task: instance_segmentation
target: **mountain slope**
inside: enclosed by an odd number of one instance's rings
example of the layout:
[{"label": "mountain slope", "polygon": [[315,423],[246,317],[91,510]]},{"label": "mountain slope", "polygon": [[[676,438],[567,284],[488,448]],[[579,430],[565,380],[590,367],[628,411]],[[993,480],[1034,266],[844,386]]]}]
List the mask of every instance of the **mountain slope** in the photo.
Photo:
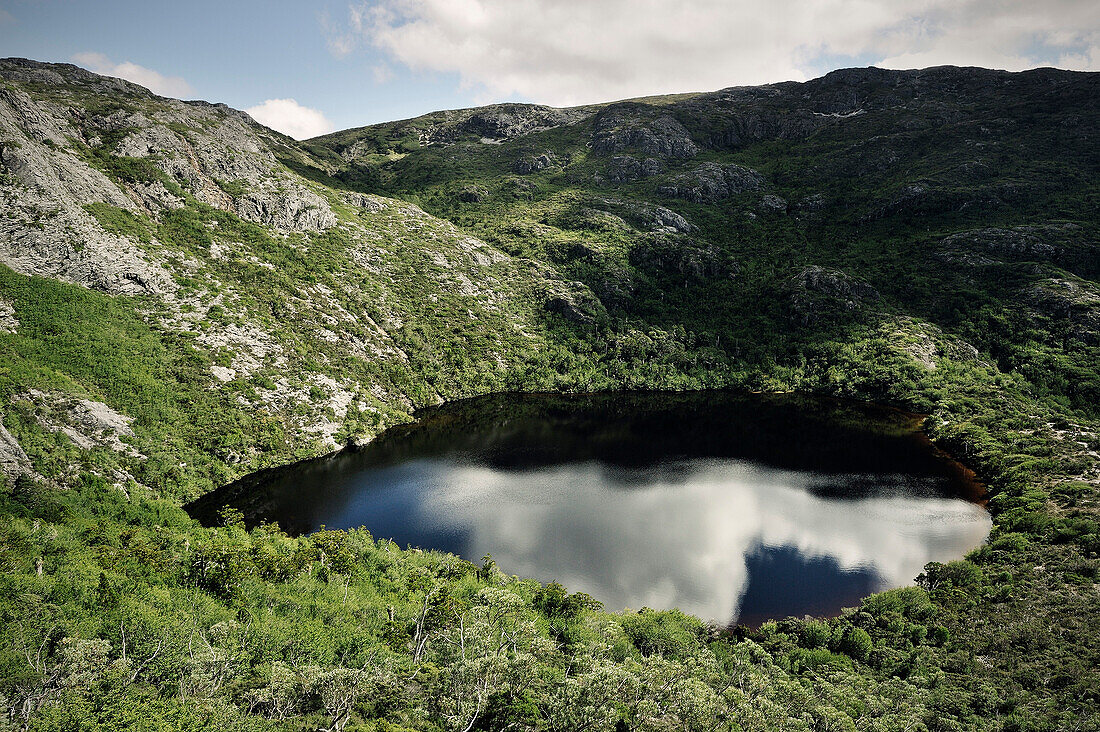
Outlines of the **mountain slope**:
[{"label": "mountain slope", "polygon": [[[976,69],[842,70],[816,80],[560,110],[520,104],[447,112],[295,142],[222,105],[172,100],[71,66],[0,60],[0,539],[3,701],[14,728],[458,729],[1096,729],[1100,632],[1097,623],[1100,355],[1098,75],[1042,70],[1013,74]],[[361,530],[291,538],[271,526],[203,528],[188,520],[181,503],[245,473],[368,439],[420,406],[490,391],[708,387],[806,391],[881,400],[929,413],[928,431],[990,484],[991,541],[964,561],[927,567],[917,586],[875,596],[835,620],[790,620],[727,632],[678,613],[607,614],[590,599],[437,554],[402,550]]]},{"label": "mountain slope", "polygon": [[[559,112],[549,130],[545,109],[491,108],[477,112],[473,133],[457,134],[471,123],[440,125],[434,117],[329,135],[306,144],[315,153],[331,151],[315,177],[405,197],[475,233],[508,253],[548,259],[565,274],[587,283],[614,315],[665,326],[681,325],[706,340],[744,344],[742,356],[756,351],[762,308],[776,329],[785,326],[784,314],[820,327],[827,314],[803,312],[822,298],[804,295],[807,266],[839,270],[871,286],[882,298],[873,309],[918,317],[958,335],[996,358],[1006,370],[1023,369],[1030,379],[1091,412],[1100,399],[1087,365],[1096,360],[1096,327],[1083,303],[1095,297],[1100,255],[1095,216],[1098,177],[1096,75],[1045,69],[1016,74],[975,69],[938,68],[921,71],[843,70],[810,82],[724,90],[658,105],[633,102]],[[1060,338],[1041,358],[1014,347],[1024,341],[1044,340],[1059,318],[1068,318],[1074,346]],[[1036,326],[1036,336],[1005,332],[1004,318]],[[490,143],[477,141],[484,128],[514,130]],[[423,130],[424,144],[409,148],[408,130]],[[1046,296],[1055,291],[1071,293],[1059,306]],[[823,281],[809,288],[838,288]]]}]

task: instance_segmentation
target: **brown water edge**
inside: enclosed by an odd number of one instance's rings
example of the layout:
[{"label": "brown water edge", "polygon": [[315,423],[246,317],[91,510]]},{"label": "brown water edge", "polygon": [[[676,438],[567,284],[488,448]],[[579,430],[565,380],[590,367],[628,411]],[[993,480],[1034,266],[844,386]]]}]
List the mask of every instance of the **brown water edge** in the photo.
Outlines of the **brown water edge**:
[{"label": "brown water edge", "polygon": [[923,427],[930,415],[911,414],[915,421],[916,433],[934,452],[937,456],[942,457],[960,484],[966,488],[959,496],[973,503],[988,509],[988,487],[979,477],[977,473],[935,442]]}]

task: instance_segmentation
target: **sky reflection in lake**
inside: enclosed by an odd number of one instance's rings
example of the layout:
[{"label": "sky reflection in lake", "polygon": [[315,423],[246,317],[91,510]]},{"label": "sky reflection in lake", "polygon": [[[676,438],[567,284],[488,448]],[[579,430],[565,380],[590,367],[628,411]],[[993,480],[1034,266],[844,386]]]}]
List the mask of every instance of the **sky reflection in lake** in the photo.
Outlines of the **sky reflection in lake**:
[{"label": "sky reflection in lake", "polygon": [[715,622],[755,622],[776,616],[834,613],[872,591],[911,583],[927,562],[955,559],[981,543],[991,527],[985,509],[959,496],[974,488],[957,465],[934,451],[907,415],[868,406],[794,398],[712,395],[636,395],[568,398],[494,397],[451,405],[433,413],[419,425],[399,431],[361,453],[300,466],[220,499],[240,506],[251,520],[276,518],[294,532],[365,525],[376,535],[406,544],[450,551],[474,561],[489,553],[505,572],[561,583],[572,591],[587,591],[612,610],[675,607]]}]

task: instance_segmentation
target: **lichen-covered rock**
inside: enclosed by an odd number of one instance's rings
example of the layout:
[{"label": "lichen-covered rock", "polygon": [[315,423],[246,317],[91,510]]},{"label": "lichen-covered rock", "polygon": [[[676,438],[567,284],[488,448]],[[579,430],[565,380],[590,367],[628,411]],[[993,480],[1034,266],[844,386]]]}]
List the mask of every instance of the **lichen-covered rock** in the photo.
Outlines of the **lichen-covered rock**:
[{"label": "lichen-covered rock", "polygon": [[[0,170],[7,175],[0,179],[0,204],[6,211],[0,219],[0,262],[23,274],[53,277],[112,293],[131,294],[171,291],[174,286],[167,272],[140,250],[133,241],[104,231],[83,207],[92,203],[103,203],[135,213],[141,213],[140,205],[116,184],[67,147],[71,139],[82,139],[82,132],[72,125],[64,105],[32,99],[25,91],[14,87],[0,87]],[[0,76],[9,68],[8,61],[0,64]]]},{"label": "lichen-covered rock", "polygon": [[418,131],[422,145],[450,144],[465,139],[475,139],[485,143],[497,143],[576,122],[590,116],[592,112],[584,108],[562,109],[538,105],[508,103],[473,109],[445,111],[432,116],[439,117]]},{"label": "lichen-covered rock", "polygon": [[34,475],[28,455],[0,421],[0,475],[4,476],[8,481],[12,481],[22,475]]},{"label": "lichen-covered rock", "polygon": [[677,233],[690,233],[694,228],[684,217],[664,207],[656,207],[653,211],[653,222],[657,230],[671,230]]},{"label": "lichen-covered rock", "polygon": [[376,212],[384,210],[385,206],[384,202],[376,196],[365,194],[350,192],[343,192],[341,198],[345,203],[366,212]]},{"label": "lichen-covered rock", "polygon": [[675,276],[693,284],[720,277],[728,277],[737,273],[737,265],[723,255],[711,244],[697,241],[687,237],[654,233],[644,238],[630,253],[630,263],[636,267],[661,276]]},{"label": "lichen-covered rock", "polygon": [[668,197],[683,199],[698,203],[712,203],[732,198],[746,192],[760,190],[764,184],[764,177],[753,169],[734,164],[726,165],[710,162],[706,162],[689,171],[673,177],[665,184],[658,187],[658,194]]},{"label": "lichen-covered rock", "polygon": [[1072,336],[1088,345],[1100,345],[1100,287],[1088,281],[1067,277],[1053,277],[1031,286],[1025,294],[1027,304],[1034,311],[1049,318],[1066,321],[1069,325]]},{"label": "lichen-covered rock", "polygon": [[767,213],[774,214],[782,214],[787,212],[788,205],[786,200],[779,196],[771,194],[766,194],[761,199],[758,205],[761,210]]},{"label": "lichen-covered rock", "polygon": [[597,114],[591,144],[592,150],[598,154],[611,154],[632,150],[650,155],[676,159],[688,159],[698,154],[698,149],[689,132],[678,120],[667,114],[654,115],[652,106],[630,103],[620,103],[608,106]]},{"label": "lichen-covered rock", "polygon": [[1056,225],[1023,226],[1008,228],[986,228],[956,233],[942,239],[941,244],[955,250],[982,251],[1009,258],[1028,258],[1050,260],[1057,259],[1065,253],[1064,247],[1057,242],[1061,235],[1074,232],[1080,228],[1072,224]]},{"label": "lichen-covered rock", "polygon": [[14,307],[9,303],[0,298],[0,333],[14,333],[18,330],[19,322],[16,317]]},{"label": "lichen-covered rock", "polygon": [[281,191],[265,191],[246,194],[236,201],[236,212],[241,218],[285,231],[320,231],[336,225],[336,217],[325,200],[302,186],[287,186]]},{"label": "lichen-covered rock", "polygon": [[880,295],[870,284],[855,278],[840,270],[811,265],[804,268],[788,280],[786,286],[792,319],[803,325],[810,325],[831,319],[839,315],[861,309],[868,303],[879,299]]},{"label": "lichen-covered rock", "polygon": [[610,158],[605,169],[605,179],[613,183],[624,183],[639,180],[660,174],[663,168],[659,160],[652,157],[640,159],[630,155],[615,155]]},{"label": "lichen-covered rock", "polygon": [[33,389],[16,398],[33,404],[34,415],[41,425],[48,430],[65,434],[78,446],[84,449],[101,447],[138,457],[142,457],[132,446],[124,442],[122,438],[133,438],[133,432],[130,426],[134,419],[117,412],[101,402],[73,397],[65,394],[41,391]]},{"label": "lichen-covered rock", "polygon": [[512,167],[513,172],[522,175],[526,175],[569,163],[567,159],[561,158],[552,152],[548,151],[541,154],[528,156],[516,160]]}]

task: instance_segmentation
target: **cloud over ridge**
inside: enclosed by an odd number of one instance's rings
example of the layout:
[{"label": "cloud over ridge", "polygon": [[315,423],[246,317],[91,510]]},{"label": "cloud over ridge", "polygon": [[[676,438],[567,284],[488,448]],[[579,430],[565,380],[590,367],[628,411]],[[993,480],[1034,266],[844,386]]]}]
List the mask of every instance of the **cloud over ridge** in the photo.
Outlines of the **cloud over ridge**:
[{"label": "cloud over ridge", "polygon": [[301,105],[292,97],[282,99],[269,99],[258,105],[247,108],[245,111],[260,123],[299,140],[310,138],[333,131],[334,127],[321,111]]},{"label": "cloud over ridge", "polygon": [[792,0],[599,0],[377,0],[349,4],[347,19],[338,24],[327,17],[324,27],[333,54],[344,56],[363,44],[375,47],[395,61],[414,70],[457,73],[465,86],[482,90],[488,99],[518,97],[555,105],[568,105],[650,94],[714,89],[735,85],[806,79],[840,65],[878,65],[891,68],[910,68],[944,64],[977,65],[1014,71],[1046,64],[1086,70],[1100,69],[1100,4],[1086,0],[1050,0],[1044,4],[1011,0],[821,0],[809,3]]},{"label": "cloud over ridge", "polygon": [[193,96],[194,90],[186,80],[178,76],[166,76],[156,71],[129,61],[116,63],[104,54],[96,52],[83,52],[72,55],[73,62],[96,73],[124,79],[145,87],[158,95],[177,98],[187,98]]}]

